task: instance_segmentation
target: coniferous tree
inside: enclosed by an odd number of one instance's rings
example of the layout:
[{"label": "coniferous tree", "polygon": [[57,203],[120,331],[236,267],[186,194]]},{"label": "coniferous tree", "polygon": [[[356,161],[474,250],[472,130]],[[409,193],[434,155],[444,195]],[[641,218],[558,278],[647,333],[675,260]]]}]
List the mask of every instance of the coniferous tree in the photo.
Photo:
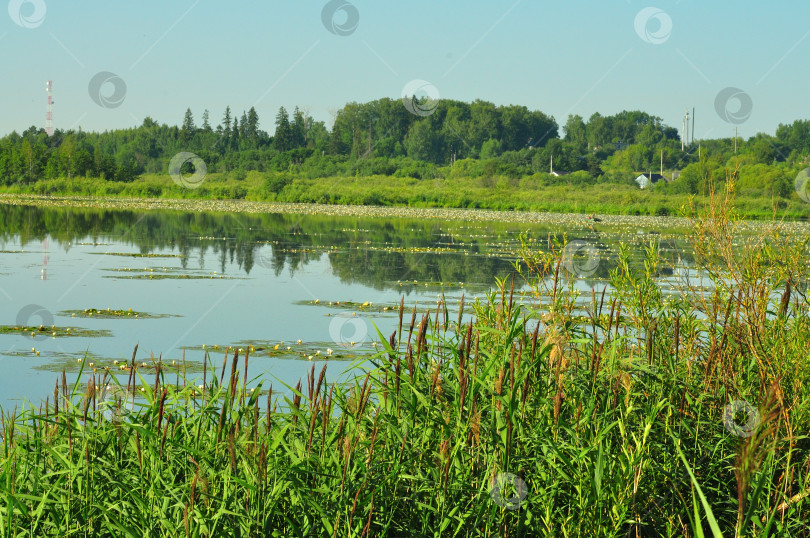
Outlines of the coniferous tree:
[{"label": "coniferous tree", "polygon": [[222,122],[222,147],[226,149],[230,147],[231,129],[231,114],[230,107],[226,106]]},{"label": "coniferous tree", "polygon": [[274,138],[274,147],[279,151],[286,151],[292,148],[292,139],[291,126],[289,120],[289,116],[285,108],[281,106],[276,117],[276,130]]},{"label": "coniferous tree", "polygon": [[247,136],[251,143],[251,147],[255,148],[258,146],[258,142],[259,134],[258,130],[259,122],[259,118],[257,113],[254,107],[251,107],[248,112],[247,119]]},{"label": "coniferous tree", "polygon": [[306,144],[306,121],[304,115],[296,105],[294,110],[293,119],[291,126],[291,144],[293,148],[304,147]]},{"label": "coniferous tree", "polygon": [[184,117],[183,123],[181,129],[181,135],[184,142],[188,142],[193,136],[196,129],[192,113],[190,108],[187,108]]}]

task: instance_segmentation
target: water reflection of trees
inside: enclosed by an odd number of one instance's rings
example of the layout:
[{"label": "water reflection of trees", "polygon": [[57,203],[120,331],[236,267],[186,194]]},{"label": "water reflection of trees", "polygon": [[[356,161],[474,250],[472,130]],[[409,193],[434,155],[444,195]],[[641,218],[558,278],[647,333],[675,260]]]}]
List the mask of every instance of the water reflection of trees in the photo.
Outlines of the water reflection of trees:
[{"label": "water reflection of trees", "polygon": [[[544,244],[548,234],[561,234],[559,228],[498,223],[470,223],[416,220],[326,216],[320,215],[200,213],[175,211],[134,211],[81,208],[40,208],[25,206],[0,206],[0,240],[7,242],[18,237],[22,245],[41,241],[48,235],[66,252],[78,242],[119,243],[133,246],[144,255],[167,249],[179,253],[181,266],[186,269],[193,258],[203,269],[206,257],[213,253],[217,260],[217,270],[224,273],[234,266],[248,274],[257,270],[269,270],[278,275],[286,269],[293,275],[309,264],[323,259],[326,253],[332,272],[346,283],[360,283],[380,290],[395,287],[408,292],[414,281],[474,284],[491,284],[495,276],[506,276],[512,272],[512,262],[502,256],[491,256],[492,249],[516,252],[518,231],[527,230]],[[569,239],[581,239],[617,251],[618,238],[608,234],[595,238],[585,231],[569,230]],[[612,266],[610,255],[605,249],[604,257],[589,280],[606,279]],[[668,246],[683,247],[683,242],[669,236]],[[640,240],[634,247],[634,255],[640,259],[643,252]]]}]

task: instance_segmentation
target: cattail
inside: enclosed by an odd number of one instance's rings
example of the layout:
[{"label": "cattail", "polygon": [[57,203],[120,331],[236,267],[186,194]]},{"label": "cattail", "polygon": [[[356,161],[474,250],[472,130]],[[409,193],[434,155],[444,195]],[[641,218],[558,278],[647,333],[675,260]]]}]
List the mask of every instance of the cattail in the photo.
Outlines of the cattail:
[{"label": "cattail", "polygon": [[229,433],[228,444],[228,448],[231,466],[231,470],[234,471],[236,470],[235,441],[234,438],[234,434],[233,430]]},{"label": "cattail", "polygon": [[[320,373],[319,376],[315,389],[314,394],[315,392],[316,398],[320,394],[320,390],[324,379],[327,366],[328,365],[324,364]],[[313,367],[314,369],[314,364]]]},{"label": "cattail", "polygon": [[161,426],[164,413],[164,408],[165,402],[167,395],[167,390],[168,389],[164,388],[159,402],[158,416],[157,427],[160,430]]},{"label": "cattail", "polygon": [[[502,366],[499,371],[498,377],[495,382],[494,387],[494,391],[497,396],[500,396],[502,393],[502,387],[505,374],[505,370]],[[501,403],[499,399],[496,403],[496,407],[499,411],[501,408]]]},{"label": "cattail", "polygon": [[219,385],[222,386],[224,379],[224,375],[227,363],[227,359],[228,357],[227,350],[223,359],[223,363],[220,376]]},{"label": "cattail", "polygon": [[[300,378],[295,388],[293,399],[293,408],[297,411],[299,410],[301,397],[300,390],[301,392],[301,381]],[[294,412],[293,417],[293,423],[297,425],[298,414]]]},{"label": "cattail", "polygon": [[399,313],[398,336],[396,349],[398,350],[401,340],[404,308],[404,294],[401,298],[401,302],[399,308]]},{"label": "cattail", "polygon": [[[480,446],[480,414],[477,412],[473,412],[470,427],[470,442],[475,446]],[[474,444],[472,442],[474,438]]]},{"label": "cattail", "polygon": [[54,421],[55,423],[58,418],[59,410],[59,385],[58,380],[57,380],[54,391]]},{"label": "cattail", "polygon": [[243,390],[247,389],[248,366],[250,346],[244,347],[244,369],[243,386]]},{"label": "cattail", "polygon": [[357,414],[358,417],[362,417],[366,405],[370,396],[371,388],[372,388],[369,383],[371,373],[369,372],[366,376],[360,394],[360,399],[358,403]]},{"label": "cattail", "polygon": [[229,379],[229,393],[230,403],[232,407],[235,397],[237,385],[238,373],[237,367],[238,365],[238,350],[235,349],[232,364],[231,373]]},{"label": "cattail", "polygon": [[310,408],[312,407],[314,395],[314,372],[315,366],[313,363],[310,370],[307,374],[307,386],[308,392],[307,396],[310,403]]},{"label": "cattail", "polygon": [[67,386],[65,369],[63,367],[62,374],[62,394],[63,398],[62,399],[66,412],[68,408]]},{"label": "cattail", "polygon": [[515,347],[514,342],[511,344],[510,361],[509,365],[510,367],[509,374],[509,378],[510,388],[514,389],[515,371]]},{"label": "cattail", "polygon": [[406,352],[406,360],[411,381],[413,383],[415,376],[415,364],[413,358],[413,350],[410,342],[408,342]]},{"label": "cattail", "polygon": [[[187,537],[190,537],[190,527],[188,515],[188,506],[187,504],[184,508],[183,515],[184,529]],[[193,492],[194,483],[192,486],[192,490]]]},{"label": "cattail", "polygon": [[412,313],[412,315],[409,328],[408,339],[409,344],[410,342],[413,331],[414,326],[416,317],[416,305],[414,305]]}]

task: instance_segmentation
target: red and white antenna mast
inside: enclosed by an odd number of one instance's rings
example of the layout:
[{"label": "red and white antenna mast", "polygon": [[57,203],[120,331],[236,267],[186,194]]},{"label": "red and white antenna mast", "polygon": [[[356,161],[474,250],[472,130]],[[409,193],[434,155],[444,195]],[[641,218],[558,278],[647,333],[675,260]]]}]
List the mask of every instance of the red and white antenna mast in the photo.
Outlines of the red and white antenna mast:
[{"label": "red and white antenna mast", "polygon": [[46,89],[48,96],[46,118],[46,122],[45,131],[49,136],[53,135],[53,126],[52,121],[53,109],[52,90],[53,84],[50,79],[46,84]]}]

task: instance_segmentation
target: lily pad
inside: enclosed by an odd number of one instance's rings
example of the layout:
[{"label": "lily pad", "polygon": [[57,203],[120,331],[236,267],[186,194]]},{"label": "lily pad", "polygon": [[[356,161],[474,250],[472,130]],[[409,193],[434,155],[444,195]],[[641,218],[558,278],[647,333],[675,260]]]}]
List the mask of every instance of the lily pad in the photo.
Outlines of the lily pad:
[{"label": "lily pad", "polygon": [[299,305],[317,306],[331,308],[366,312],[370,311],[375,312],[398,312],[399,305],[394,303],[375,303],[368,301],[364,302],[344,301],[338,301],[302,300],[293,303]]},{"label": "lily pad", "polygon": [[151,319],[173,317],[180,317],[172,314],[155,314],[147,312],[140,312],[129,309],[101,309],[89,308],[82,310],[66,310],[58,313],[59,316],[104,319],[124,319],[129,318],[136,319]]},{"label": "lily pad", "polygon": [[49,336],[54,338],[63,337],[108,337],[113,335],[110,330],[93,330],[80,327],[63,327],[53,325],[49,327],[41,325],[39,326],[18,326],[2,325],[0,328],[0,334],[16,334],[34,337],[40,337]]}]

